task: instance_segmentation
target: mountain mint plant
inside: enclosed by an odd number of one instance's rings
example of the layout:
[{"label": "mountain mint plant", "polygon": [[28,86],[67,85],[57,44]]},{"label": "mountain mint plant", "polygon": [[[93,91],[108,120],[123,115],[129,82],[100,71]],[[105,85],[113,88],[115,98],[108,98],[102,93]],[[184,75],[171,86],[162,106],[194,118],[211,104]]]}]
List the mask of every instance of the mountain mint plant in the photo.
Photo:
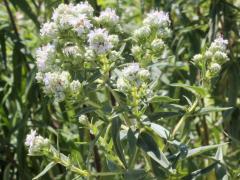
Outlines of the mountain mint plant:
[{"label": "mountain mint plant", "polygon": [[[215,144],[196,147],[191,147],[191,134],[187,134],[184,129],[189,127],[191,123],[196,123],[205,112],[212,113],[226,109],[217,107],[208,109],[202,102],[206,102],[206,94],[210,94],[209,88],[211,83],[211,79],[217,77],[221,70],[224,63],[229,60],[227,53],[227,41],[220,36],[214,40],[206,51],[193,57],[192,61],[199,70],[200,77],[195,86],[184,84],[167,84],[173,88],[182,88],[192,93],[190,97],[184,97],[188,103],[185,107],[176,104],[179,100],[170,97],[166,90],[161,88],[160,77],[168,70],[157,66],[163,61],[174,67],[175,62],[164,60],[173,56],[168,37],[172,37],[170,15],[164,11],[153,10],[145,15],[141,23],[133,31],[129,32],[124,29],[123,20],[114,9],[108,8],[100,12],[99,16],[95,16],[94,8],[88,2],[82,2],[78,4],[60,4],[54,11],[50,20],[41,26],[40,35],[44,43],[36,52],[37,73],[36,78],[41,85],[44,94],[54,102],[54,106],[64,103],[71,111],[72,116],[71,127],[75,130],[65,132],[72,134],[72,139],[69,139],[69,144],[75,144],[69,155],[59,143],[54,143],[54,137],[44,138],[37,134],[36,130],[32,130],[26,138],[25,144],[28,149],[29,155],[44,156],[51,162],[35,179],[39,178],[51,168],[57,164],[63,165],[73,178],[85,179],[98,178],[104,179],[108,176],[112,179],[167,179],[190,178],[192,174],[202,175],[196,168],[194,172],[184,167],[190,158],[216,148],[221,152],[224,144]],[[221,165],[225,169],[224,162],[218,163],[218,158],[206,159],[206,168],[216,167],[209,163]],[[171,116],[175,121],[174,127],[163,127],[162,123],[163,119]],[[166,112],[170,109],[174,109],[172,114]],[[74,151],[78,156],[73,156]]]}]

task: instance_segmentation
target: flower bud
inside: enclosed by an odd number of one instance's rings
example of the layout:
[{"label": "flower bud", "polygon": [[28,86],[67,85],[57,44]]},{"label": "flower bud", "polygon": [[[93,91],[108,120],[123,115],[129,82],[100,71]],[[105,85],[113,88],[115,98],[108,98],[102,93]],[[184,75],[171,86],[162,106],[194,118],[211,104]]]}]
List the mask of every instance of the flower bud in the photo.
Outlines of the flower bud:
[{"label": "flower bud", "polygon": [[220,51],[216,51],[213,57],[214,58],[214,62],[221,64],[226,63],[224,62],[228,61],[228,57],[227,57],[226,53]]},{"label": "flower bud", "polygon": [[79,123],[83,125],[89,125],[88,117],[85,115],[80,115],[78,119]]},{"label": "flower bud", "polygon": [[162,52],[165,46],[164,41],[163,43],[162,39],[154,39],[151,44],[152,50],[155,52]]},{"label": "flower bud", "polygon": [[31,130],[31,131],[27,136],[25,142],[25,144],[28,148],[29,154],[32,155],[42,155],[44,149],[49,148],[49,146],[50,144],[48,139],[44,138],[43,137],[39,135],[37,137],[37,133],[36,130]]},{"label": "flower bud", "polygon": [[140,57],[142,53],[142,51],[141,47],[136,45],[137,46],[133,46],[131,50],[133,56],[136,57]]},{"label": "flower bud", "polygon": [[76,94],[80,92],[79,91],[81,88],[81,83],[77,80],[73,80],[70,84],[70,88],[72,93]]},{"label": "flower bud", "polygon": [[134,37],[138,40],[140,40],[145,39],[149,37],[151,33],[151,30],[149,26],[145,26],[141,27],[138,29],[134,31]]},{"label": "flower bud", "polygon": [[206,75],[209,79],[210,78],[216,76],[220,71],[221,70],[221,66],[217,63],[212,63],[209,68]]},{"label": "flower bud", "polygon": [[203,56],[200,54],[198,54],[193,57],[193,61],[197,66],[201,66],[203,62]]}]

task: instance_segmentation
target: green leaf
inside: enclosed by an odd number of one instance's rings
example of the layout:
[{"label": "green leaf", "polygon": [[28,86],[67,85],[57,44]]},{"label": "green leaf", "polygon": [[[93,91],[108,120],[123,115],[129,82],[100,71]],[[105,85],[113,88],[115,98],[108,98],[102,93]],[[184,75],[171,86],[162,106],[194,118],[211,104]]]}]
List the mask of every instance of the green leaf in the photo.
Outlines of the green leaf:
[{"label": "green leaf", "polygon": [[138,137],[137,145],[149,156],[160,165],[161,168],[166,171],[171,172],[172,170],[173,169],[169,166],[171,165],[169,161],[168,161],[166,157],[159,149],[156,142],[154,140],[148,133],[144,132],[142,132]]},{"label": "green leaf", "polygon": [[231,107],[205,107],[201,109],[197,112],[196,111],[196,115],[203,115],[207,114],[211,112],[216,112],[225,111],[233,108]]},{"label": "green leaf", "polygon": [[183,113],[179,112],[155,112],[157,113],[152,113],[148,115],[148,117],[151,121],[155,121],[160,119],[162,118],[166,119],[171,118],[179,117],[183,115]]},{"label": "green leaf", "polygon": [[20,0],[22,1],[16,0],[10,0],[13,5],[18,7],[32,20],[35,24],[37,28],[40,28],[40,24],[36,15],[37,14],[34,14],[31,7],[26,0]]},{"label": "green leaf", "polygon": [[184,177],[183,176],[183,180],[190,180],[195,179],[195,178],[203,175],[208,173],[209,172],[213,169],[214,169],[217,164],[218,163],[214,163],[209,166],[205,168],[201,169],[199,169],[195,171]]},{"label": "green leaf", "polygon": [[172,83],[174,84],[170,84],[171,86],[184,88],[185,89],[191,92],[196,95],[203,97],[207,95],[207,93],[205,89],[201,87],[195,86],[185,85],[187,84]]},{"label": "green leaf", "polygon": [[191,157],[196,156],[203,153],[219,147],[227,144],[225,143],[223,143],[224,144],[210,145],[204,146],[192,149],[188,151],[187,158]]},{"label": "green leaf", "polygon": [[118,118],[114,118],[112,121],[112,137],[114,146],[117,154],[119,158],[122,162],[127,169],[127,165],[123,151],[123,150],[120,140],[120,134],[121,120]]},{"label": "green leaf", "polygon": [[51,168],[57,164],[58,163],[52,162],[50,162],[44,169],[43,171],[33,178],[33,180],[39,179],[41,177],[48,172]]},{"label": "green leaf", "polygon": [[149,101],[150,102],[157,102],[164,103],[177,102],[180,100],[178,99],[173,99],[167,96],[156,96],[152,97]]},{"label": "green leaf", "polygon": [[150,122],[146,122],[143,124],[148,125],[149,125],[150,128],[157,134],[161,137],[165,139],[168,139],[169,135],[170,137],[170,132],[166,129],[160,125],[155,123]]}]

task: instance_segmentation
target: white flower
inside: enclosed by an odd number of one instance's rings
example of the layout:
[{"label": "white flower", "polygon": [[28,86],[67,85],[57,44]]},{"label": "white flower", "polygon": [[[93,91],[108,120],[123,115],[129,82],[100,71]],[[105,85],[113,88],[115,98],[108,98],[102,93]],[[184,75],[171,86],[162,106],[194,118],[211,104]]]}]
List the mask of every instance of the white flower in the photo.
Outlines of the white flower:
[{"label": "white flower", "polygon": [[78,119],[80,124],[87,125],[89,124],[88,117],[85,115],[80,115]]},{"label": "white flower", "polygon": [[88,35],[88,41],[90,48],[96,52],[97,54],[101,54],[105,53],[111,49],[112,48],[112,44],[110,43],[109,38],[108,32],[104,29],[99,28],[99,29],[92,30]]},{"label": "white flower", "polygon": [[74,94],[78,93],[81,87],[81,83],[77,80],[73,80],[70,84],[70,88],[71,90]]},{"label": "white flower", "polygon": [[88,17],[92,17],[93,15],[94,10],[92,6],[86,1],[87,2],[81,2],[75,6],[74,6],[72,10],[77,14],[84,14]]},{"label": "white flower", "polygon": [[85,14],[81,14],[76,17],[75,16],[69,19],[69,23],[73,28],[73,30],[77,32],[78,36],[80,36],[84,33],[88,32],[93,25],[91,24],[90,20],[88,20]]},{"label": "white flower", "polygon": [[74,57],[79,56],[79,50],[78,46],[74,45],[68,45],[70,46],[66,46],[63,50],[63,53],[67,56],[73,56]]},{"label": "white flower", "polygon": [[199,63],[200,65],[203,59],[203,55],[199,54],[195,55],[194,54],[193,61],[193,62],[199,65]]},{"label": "white flower", "polygon": [[127,77],[135,74],[138,73],[139,69],[140,71],[140,67],[138,63],[132,63],[130,64],[122,70],[122,75],[125,77]]},{"label": "white flower", "polygon": [[221,64],[222,64],[227,61],[228,61],[228,57],[226,53],[220,51],[216,51],[213,58],[215,59],[213,60]]},{"label": "white flower", "polygon": [[60,101],[64,100],[65,96],[65,90],[69,87],[70,81],[69,83],[70,77],[70,76],[69,72],[65,71],[61,72],[49,72],[45,73],[43,80],[44,88],[44,92],[47,94],[54,95],[56,101]]},{"label": "white flower", "polygon": [[117,35],[110,35],[109,37],[109,41],[112,45],[113,46],[117,46],[119,42],[119,39]]},{"label": "white flower", "polygon": [[39,72],[37,72],[36,75],[36,77],[35,77],[38,82],[42,82],[43,80],[43,73]]},{"label": "white flower", "polygon": [[140,78],[144,78],[145,79],[150,77],[150,72],[148,70],[144,69],[140,69],[140,72],[139,70],[138,74]]},{"label": "white flower", "polygon": [[65,4],[60,4],[54,11],[52,16],[52,20],[59,25],[60,28],[65,28],[69,26],[69,21],[74,17],[73,13],[73,9],[75,7],[71,4],[67,5]]},{"label": "white flower", "polygon": [[101,12],[99,17],[97,18],[96,18],[99,23],[104,24],[105,24],[113,26],[119,23],[119,16],[116,15],[116,11],[110,8],[105,9],[107,10]]},{"label": "white flower", "polygon": [[127,88],[128,84],[127,83],[123,77],[119,77],[116,82],[117,89],[118,89],[122,91],[123,91]]},{"label": "white flower", "polygon": [[159,52],[160,50],[160,52],[164,49],[165,45],[162,39],[154,39],[151,44],[151,46],[153,50],[154,51]]},{"label": "white flower", "polygon": [[28,147],[29,153],[30,154],[32,155],[41,153],[41,151],[43,148],[48,146],[49,144],[49,140],[39,135],[37,136],[36,130],[31,130],[31,131],[27,136],[25,141],[25,145]]},{"label": "white flower", "polygon": [[28,134],[25,141],[25,145],[31,147],[33,146],[36,138],[37,132],[36,134],[36,130],[31,130],[30,134]]},{"label": "white flower", "polygon": [[227,47],[228,41],[223,39],[220,35],[219,37],[214,40],[215,41],[211,43],[209,50],[213,52],[213,53],[217,51],[223,51],[225,52]]},{"label": "white flower", "polygon": [[134,31],[134,37],[138,39],[144,39],[150,36],[151,32],[151,30],[149,26],[144,26],[142,27],[141,27],[138,29]]},{"label": "white flower", "polygon": [[57,32],[57,27],[55,23],[53,22],[47,22],[43,24],[40,30],[40,36],[54,38],[56,36]]},{"label": "white flower", "polygon": [[148,13],[146,18],[144,19],[143,24],[145,25],[149,25],[150,27],[157,28],[161,28],[169,26],[170,22],[169,15],[166,13],[162,11],[150,11],[152,12]]},{"label": "white flower", "polygon": [[133,56],[136,57],[137,57],[141,56],[142,52],[142,50],[140,46],[136,45],[132,47],[131,50]]},{"label": "white flower", "polygon": [[51,44],[47,44],[47,45],[37,49],[36,54],[36,60],[37,66],[39,71],[44,71],[48,68],[47,65],[51,62],[46,62],[49,61],[54,57],[55,51],[55,46]]}]

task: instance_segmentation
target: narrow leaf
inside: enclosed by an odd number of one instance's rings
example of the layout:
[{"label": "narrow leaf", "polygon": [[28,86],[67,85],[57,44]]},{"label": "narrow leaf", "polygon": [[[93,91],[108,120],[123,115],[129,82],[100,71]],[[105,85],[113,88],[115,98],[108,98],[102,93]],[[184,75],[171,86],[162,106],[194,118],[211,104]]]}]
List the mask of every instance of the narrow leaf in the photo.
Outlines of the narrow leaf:
[{"label": "narrow leaf", "polygon": [[204,146],[192,149],[188,151],[187,158],[195,156],[203,153],[210,150],[217,148],[226,144],[225,142],[224,144],[212,145]]},{"label": "narrow leaf", "polygon": [[44,169],[43,171],[33,178],[33,180],[39,179],[41,177],[48,172],[51,168],[57,164],[58,163],[52,162],[50,162]]},{"label": "narrow leaf", "polygon": [[191,92],[196,95],[202,96],[202,97],[207,95],[207,93],[205,89],[201,87],[187,85],[185,84],[174,83],[172,84],[171,85],[171,86],[184,88],[185,89]]},{"label": "narrow leaf", "polygon": [[158,163],[163,170],[171,172],[173,170],[170,167],[170,163],[167,159],[166,157],[159,149],[156,142],[154,140],[148,133],[144,132],[143,132],[139,135],[137,143],[140,148],[144,151],[145,151],[147,155],[151,157],[152,159]]},{"label": "narrow leaf", "polygon": [[125,167],[127,167],[127,165],[124,155],[122,147],[120,140],[120,134],[121,120],[118,118],[114,118],[112,122],[112,137],[114,146],[117,154],[120,160],[121,160]]}]

